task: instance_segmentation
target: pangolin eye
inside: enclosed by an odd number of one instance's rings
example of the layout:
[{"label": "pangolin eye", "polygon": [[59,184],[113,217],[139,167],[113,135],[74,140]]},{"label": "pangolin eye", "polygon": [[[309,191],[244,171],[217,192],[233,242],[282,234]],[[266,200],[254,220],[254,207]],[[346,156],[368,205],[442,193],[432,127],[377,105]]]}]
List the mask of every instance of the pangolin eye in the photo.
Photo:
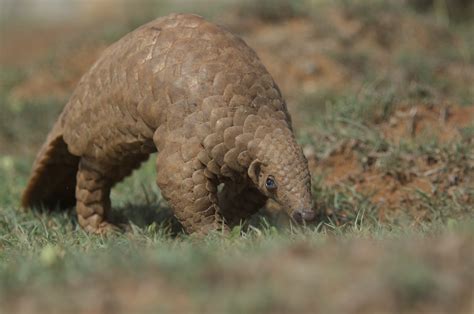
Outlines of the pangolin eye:
[{"label": "pangolin eye", "polygon": [[268,190],[275,190],[277,187],[277,185],[273,176],[268,176],[266,180],[265,185]]}]

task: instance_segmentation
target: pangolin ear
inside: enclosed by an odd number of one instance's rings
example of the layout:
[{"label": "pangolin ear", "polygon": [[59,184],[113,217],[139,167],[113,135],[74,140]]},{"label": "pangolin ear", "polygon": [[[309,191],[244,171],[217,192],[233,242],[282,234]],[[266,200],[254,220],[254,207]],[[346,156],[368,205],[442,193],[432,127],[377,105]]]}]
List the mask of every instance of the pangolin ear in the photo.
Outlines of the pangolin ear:
[{"label": "pangolin ear", "polygon": [[252,161],[248,169],[248,174],[249,178],[253,181],[254,184],[258,186],[259,181],[258,181],[261,170],[261,166],[262,164],[259,160],[255,159],[257,160]]}]

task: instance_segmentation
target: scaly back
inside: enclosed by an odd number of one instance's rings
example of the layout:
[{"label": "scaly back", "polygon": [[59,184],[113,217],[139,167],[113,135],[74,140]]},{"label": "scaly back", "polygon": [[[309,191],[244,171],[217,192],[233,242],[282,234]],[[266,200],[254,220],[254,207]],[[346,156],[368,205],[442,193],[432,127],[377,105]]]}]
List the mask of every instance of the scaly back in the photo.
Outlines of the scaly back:
[{"label": "scaly back", "polygon": [[[246,106],[248,113],[255,113],[263,103],[268,104],[268,97],[274,100],[274,107],[287,113],[279,92],[272,79],[253,50],[240,39],[224,29],[197,16],[181,14],[169,16],[152,21],[127,35],[107,49],[101,57],[81,80],[61,116],[61,121],[64,131],[64,138],[72,154],[93,156],[114,155],[111,151],[100,151],[104,147],[114,147],[114,138],[117,142],[130,142],[138,137],[151,138],[154,131],[159,127],[164,131],[171,131],[183,127],[186,117],[200,110],[206,115],[210,115],[210,110],[220,107],[236,108]],[[221,116],[217,111],[213,115]]]}]

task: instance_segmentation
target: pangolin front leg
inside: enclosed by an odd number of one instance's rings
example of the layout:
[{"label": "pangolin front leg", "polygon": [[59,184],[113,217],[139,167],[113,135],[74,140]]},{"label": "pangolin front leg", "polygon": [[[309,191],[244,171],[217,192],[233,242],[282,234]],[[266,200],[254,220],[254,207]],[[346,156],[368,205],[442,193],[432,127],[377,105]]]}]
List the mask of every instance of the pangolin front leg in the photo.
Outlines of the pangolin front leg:
[{"label": "pangolin front leg", "polygon": [[267,198],[255,188],[247,185],[232,182],[228,182],[224,186],[222,190],[218,195],[219,203],[225,220],[229,227],[232,227],[237,225],[254,214],[265,205]]},{"label": "pangolin front leg", "polygon": [[105,220],[111,206],[110,196],[111,184],[112,180],[104,175],[105,171],[98,164],[82,158],[80,162],[77,174],[76,193],[76,208],[79,224],[86,230],[93,233],[102,234],[116,228]]},{"label": "pangolin front leg", "polygon": [[[211,230],[219,230],[227,232],[227,228],[224,224],[217,201],[217,188],[218,182],[215,176],[198,158],[199,153],[205,153],[204,148],[195,147],[197,148],[193,154],[187,154],[180,148],[176,149],[176,143],[168,143],[164,149],[159,150],[157,161],[157,183],[164,197],[175,211],[175,215],[188,233],[195,233],[199,236],[208,234]],[[184,143],[181,147],[192,147],[193,143]]]}]

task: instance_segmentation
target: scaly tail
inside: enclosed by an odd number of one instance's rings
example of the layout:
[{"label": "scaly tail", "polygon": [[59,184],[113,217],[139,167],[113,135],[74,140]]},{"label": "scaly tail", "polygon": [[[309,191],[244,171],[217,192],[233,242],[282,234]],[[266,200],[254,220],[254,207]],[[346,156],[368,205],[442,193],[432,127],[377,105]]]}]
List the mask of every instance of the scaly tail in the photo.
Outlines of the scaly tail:
[{"label": "scaly tail", "polygon": [[33,207],[44,206],[45,209],[63,208],[72,207],[75,203],[76,175],[80,158],[69,153],[67,146],[63,139],[63,135],[59,120],[52,129],[37,156],[33,165],[32,173],[25,191],[22,197],[22,207]]}]

